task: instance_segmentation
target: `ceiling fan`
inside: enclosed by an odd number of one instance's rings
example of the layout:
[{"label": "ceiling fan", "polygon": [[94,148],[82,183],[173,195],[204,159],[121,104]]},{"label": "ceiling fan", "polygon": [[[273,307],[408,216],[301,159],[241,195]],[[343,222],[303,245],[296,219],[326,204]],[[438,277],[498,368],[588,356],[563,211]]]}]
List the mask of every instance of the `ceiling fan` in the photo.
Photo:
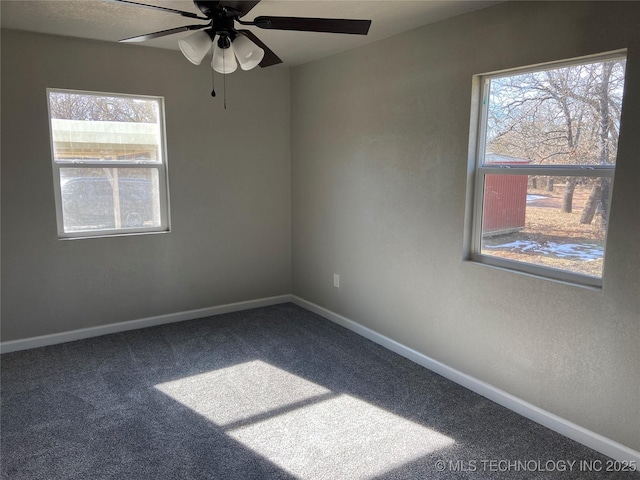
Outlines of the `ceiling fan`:
[{"label": "ceiling fan", "polygon": [[123,39],[119,42],[140,42],[187,31],[197,30],[197,32],[178,41],[180,49],[187,59],[198,66],[213,46],[212,69],[223,74],[233,73],[237,68],[238,62],[243,70],[249,70],[257,66],[264,67],[282,63],[281,59],[262,42],[252,31],[245,29],[236,29],[235,24],[250,26],[266,29],[367,35],[372,20],[262,16],[257,17],[252,21],[240,20],[261,1],[259,0],[192,0],[202,15],[155,5],[150,5],[127,0],[111,0],[119,3],[163,11],[194,19],[205,21],[205,24],[188,25]]}]

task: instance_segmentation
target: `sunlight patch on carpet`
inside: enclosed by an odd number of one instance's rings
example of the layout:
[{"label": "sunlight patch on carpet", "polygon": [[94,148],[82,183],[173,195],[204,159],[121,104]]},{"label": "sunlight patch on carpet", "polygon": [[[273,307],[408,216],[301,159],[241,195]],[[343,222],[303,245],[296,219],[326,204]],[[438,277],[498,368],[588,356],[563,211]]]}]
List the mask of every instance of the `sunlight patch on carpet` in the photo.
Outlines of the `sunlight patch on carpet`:
[{"label": "sunlight patch on carpet", "polygon": [[230,436],[295,476],[302,479],[331,478],[371,478],[419,458],[436,450],[455,444],[453,439],[348,395],[340,395],[334,398],[302,408],[228,432]]},{"label": "sunlight patch on carpet", "polygon": [[218,425],[223,426],[264,414],[326,394],[331,393],[328,389],[259,360],[248,362],[156,385],[155,388]]},{"label": "sunlight patch on carpet", "polygon": [[455,443],[451,438],[350,395],[333,392],[317,384],[261,361],[257,360],[156,385],[157,389],[226,430],[226,434],[271,462],[300,479],[327,478],[371,478]]}]

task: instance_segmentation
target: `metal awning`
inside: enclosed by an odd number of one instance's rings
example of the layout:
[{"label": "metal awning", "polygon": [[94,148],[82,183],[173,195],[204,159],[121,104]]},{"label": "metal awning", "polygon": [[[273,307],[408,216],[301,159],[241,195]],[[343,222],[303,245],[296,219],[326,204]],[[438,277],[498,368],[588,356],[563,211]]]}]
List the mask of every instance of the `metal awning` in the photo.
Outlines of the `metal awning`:
[{"label": "metal awning", "polygon": [[143,154],[151,155],[151,158],[157,158],[160,141],[159,125],[152,123],[68,120],[58,119],[51,119],[51,123],[53,143],[56,160],[90,157],[97,158],[115,158],[125,156],[135,156]]}]

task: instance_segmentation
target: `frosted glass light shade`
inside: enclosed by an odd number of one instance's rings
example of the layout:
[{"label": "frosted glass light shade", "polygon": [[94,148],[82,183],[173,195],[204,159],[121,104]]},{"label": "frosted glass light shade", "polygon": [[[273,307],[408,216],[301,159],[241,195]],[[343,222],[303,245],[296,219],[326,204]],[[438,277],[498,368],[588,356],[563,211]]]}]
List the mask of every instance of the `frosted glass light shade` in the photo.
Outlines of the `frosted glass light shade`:
[{"label": "frosted glass light shade", "polygon": [[234,49],[230,44],[228,48],[223,49],[219,46],[217,41],[214,42],[214,47],[212,63],[212,68],[217,72],[223,74],[227,74],[235,72],[238,65],[234,53]]},{"label": "frosted glass light shade", "polygon": [[205,57],[211,48],[212,42],[210,35],[205,31],[199,31],[184,39],[181,39],[178,43],[180,49],[186,58],[195,65],[199,65],[204,57]]},{"label": "frosted glass light shade", "polygon": [[242,70],[250,70],[256,67],[262,60],[264,56],[264,50],[259,47],[245,36],[240,34],[235,39],[232,44],[234,51]]}]

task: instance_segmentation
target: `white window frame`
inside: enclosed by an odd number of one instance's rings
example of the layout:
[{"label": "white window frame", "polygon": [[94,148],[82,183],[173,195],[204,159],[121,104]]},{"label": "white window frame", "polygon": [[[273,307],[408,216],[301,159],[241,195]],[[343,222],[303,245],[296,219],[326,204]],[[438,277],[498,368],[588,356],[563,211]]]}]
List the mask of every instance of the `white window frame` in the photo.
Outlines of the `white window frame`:
[{"label": "white window frame", "polygon": [[[170,232],[170,219],[168,173],[165,118],[164,107],[164,97],[159,96],[139,95],[52,88],[47,88],[46,90],[49,119],[52,171],[53,170],[54,191],[58,236],[59,240],[103,237],[122,236]],[[66,93],[100,97],[101,96],[121,98],[128,98],[157,101],[159,109],[159,131],[161,136],[158,155],[159,162],[147,162],[120,160],[88,160],[56,161],[53,137],[53,128],[51,120],[50,93]],[[64,232],[62,193],[60,178],[60,169],[70,167],[76,169],[114,167],[121,169],[131,168],[156,170],[158,175],[160,211],[160,225],[151,227],[133,227],[68,232]]]},{"label": "white window frame", "polygon": [[[498,165],[484,164],[489,103],[490,80],[532,72],[537,72],[588,63],[626,58],[627,50],[623,49],[617,51],[570,60],[560,61],[478,75],[474,77],[479,87],[472,106],[472,123],[471,146],[476,149],[470,156],[470,173],[473,179],[468,183],[472,200],[471,219],[467,221],[467,227],[470,233],[465,236],[465,260],[489,266],[568,284],[598,289],[602,288],[604,275],[600,278],[559,269],[506,259],[481,253],[484,193],[485,177],[490,174],[511,175],[564,176],[610,178],[611,184],[609,202],[609,214],[611,210],[611,196],[614,188],[613,179],[616,165]],[[603,263],[603,274],[606,258],[606,239],[605,239]]]}]

